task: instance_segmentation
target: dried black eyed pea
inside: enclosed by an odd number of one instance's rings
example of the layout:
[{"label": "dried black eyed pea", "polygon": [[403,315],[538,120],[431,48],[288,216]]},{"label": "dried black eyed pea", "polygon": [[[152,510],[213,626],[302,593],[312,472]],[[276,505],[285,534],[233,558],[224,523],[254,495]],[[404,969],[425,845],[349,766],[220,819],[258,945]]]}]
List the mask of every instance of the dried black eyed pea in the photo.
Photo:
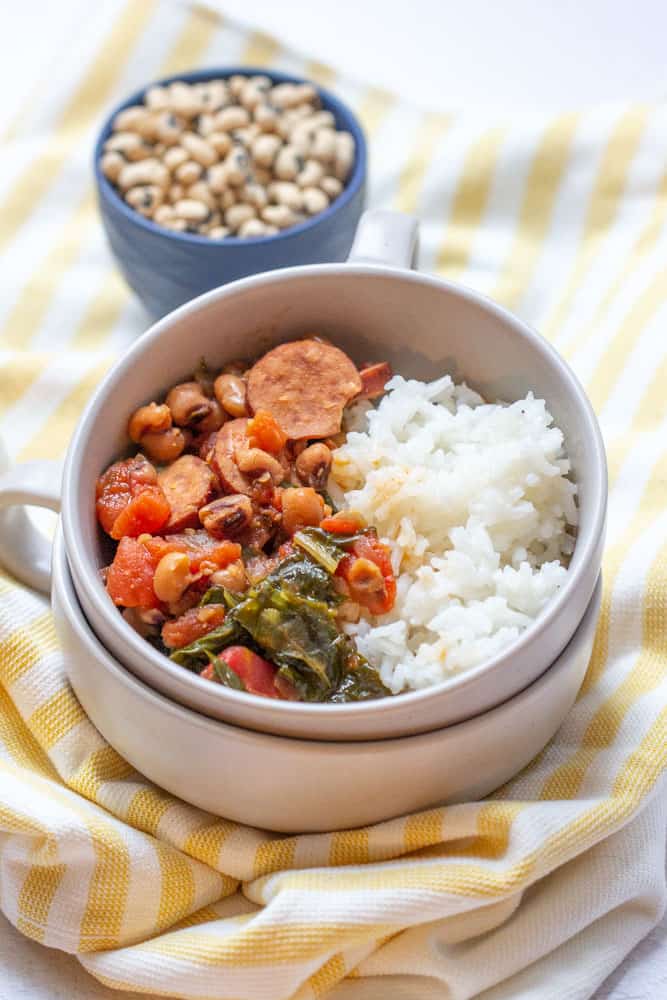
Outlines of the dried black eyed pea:
[{"label": "dried black eyed pea", "polygon": [[249,161],[247,153],[241,147],[235,146],[231,151],[224,162],[228,184],[233,187],[239,187],[248,180],[248,175]]},{"label": "dried black eyed pea", "polygon": [[329,206],[329,199],[325,193],[320,188],[314,187],[307,187],[303,189],[303,205],[305,210],[308,215],[315,215],[324,211]]},{"label": "dried black eyed pea", "polygon": [[102,156],[100,162],[100,167],[104,176],[112,182],[116,182],[126,162],[123,156],[118,152],[111,150]]},{"label": "dried black eyed pea", "polygon": [[287,181],[277,181],[269,185],[268,192],[271,200],[280,204],[285,205],[293,211],[298,212],[303,208],[303,195],[301,190],[297,184]]},{"label": "dried black eyed pea", "polygon": [[278,205],[267,205],[261,212],[261,217],[264,221],[281,229],[287,228],[295,224],[299,221],[299,216],[284,204]]},{"label": "dried black eyed pea", "polygon": [[203,173],[203,169],[201,164],[189,158],[175,170],[174,175],[178,182],[187,187],[199,180]]},{"label": "dried black eyed pea", "polygon": [[218,156],[215,150],[206,140],[192,132],[185,132],[181,137],[180,142],[182,146],[190,155],[191,159],[199,164],[203,167],[208,167],[217,162]]},{"label": "dried black eyed pea", "polygon": [[330,176],[326,176],[320,181],[319,185],[331,201],[340,195],[343,189],[343,185],[337,178]]},{"label": "dried black eyed pea", "polygon": [[252,205],[257,209],[261,209],[268,204],[268,195],[265,187],[256,183],[248,183],[239,189],[239,196],[242,201]]},{"label": "dried black eyed pea", "polygon": [[336,155],[336,133],[334,129],[329,127],[323,127],[316,130],[313,140],[311,150],[311,155],[314,159],[324,163],[328,163],[334,160]]},{"label": "dried black eyed pea", "polygon": [[252,205],[245,203],[239,203],[231,206],[225,213],[224,219],[226,227],[235,232],[246,222],[256,217],[256,210]]},{"label": "dried black eyed pea", "polygon": [[213,80],[202,83],[199,88],[199,98],[201,103],[204,108],[211,112],[215,112],[225,107],[231,101],[229,90],[226,84],[223,80]]},{"label": "dried black eyed pea", "polygon": [[355,146],[353,136],[348,132],[343,131],[336,134],[336,152],[334,168],[334,176],[343,182],[347,179],[353,163]]},{"label": "dried black eyed pea", "polygon": [[181,116],[189,119],[194,117],[204,110],[200,97],[196,89],[181,81],[175,81],[169,85],[169,101],[171,109]]},{"label": "dried black eyed pea", "polygon": [[163,162],[170,171],[174,171],[189,159],[188,153],[180,146],[171,146],[165,153],[163,157]]},{"label": "dried black eyed pea", "polygon": [[240,188],[236,189],[232,188],[228,188],[218,197],[218,202],[221,210],[224,212],[233,205],[236,204],[238,199],[237,194],[238,191],[243,190]]},{"label": "dried black eyed pea", "polygon": [[[187,199],[192,199],[204,203],[209,209],[211,213],[216,211],[218,203],[216,198],[209,186],[205,181],[199,181],[187,188]],[[211,217],[209,217],[209,224],[211,221]]]},{"label": "dried black eyed pea", "polygon": [[263,132],[270,133],[275,131],[279,120],[279,115],[276,109],[265,103],[260,103],[253,109],[253,118]]},{"label": "dried black eyed pea", "polygon": [[250,218],[241,224],[238,228],[237,235],[241,237],[262,237],[270,234],[268,225],[257,218]]},{"label": "dried black eyed pea", "polygon": [[208,142],[214,149],[219,158],[223,158],[228,154],[232,147],[232,140],[228,133],[219,131],[215,131],[208,135],[207,138]]},{"label": "dried black eyed pea", "polygon": [[155,133],[158,140],[168,146],[177,144],[185,127],[185,121],[171,111],[164,111],[156,116]]},{"label": "dried black eyed pea", "polygon": [[168,187],[167,196],[169,201],[174,204],[179,200],[185,197],[186,189],[182,184],[176,183]]},{"label": "dried black eyed pea", "polygon": [[303,158],[292,145],[287,144],[280,149],[276,157],[273,167],[276,177],[282,180],[294,180],[304,168],[304,162]]},{"label": "dried black eyed pea", "polygon": [[195,126],[199,135],[208,140],[208,137],[216,131],[215,115],[205,112],[198,116],[194,123]]},{"label": "dried black eyed pea", "polygon": [[104,148],[105,152],[113,151],[121,154],[128,163],[131,163],[149,158],[152,154],[151,146],[138,134],[131,132],[116,132],[111,135],[104,144]]},{"label": "dried black eyed pea", "polygon": [[166,190],[169,184],[170,177],[168,169],[161,162],[154,158],[150,158],[133,163],[126,164],[120,172],[117,183],[122,191],[126,191],[130,188],[140,185],[153,185]]},{"label": "dried black eyed pea", "polygon": [[160,225],[166,225],[170,222],[175,219],[175,214],[172,206],[167,204],[161,204],[155,211],[153,218],[154,222]]},{"label": "dried black eyed pea", "polygon": [[296,183],[302,188],[306,188],[317,187],[324,176],[324,167],[316,160],[312,159],[308,159],[305,163],[303,168],[296,177]]},{"label": "dried black eyed pea", "polygon": [[200,223],[206,221],[210,215],[210,208],[204,203],[191,198],[185,198],[176,202],[173,207],[176,216],[186,221],[186,223]]},{"label": "dried black eyed pea", "polygon": [[215,120],[217,130],[225,132],[229,132],[235,129],[244,127],[250,123],[250,115],[246,109],[236,106],[230,106],[217,113]]},{"label": "dried black eyed pea", "polygon": [[164,193],[162,189],[153,185],[146,185],[130,188],[126,193],[125,198],[128,204],[145,217],[153,217],[156,209],[160,207],[164,197]]},{"label": "dried black eyed pea", "polygon": [[223,226],[216,226],[209,228],[207,235],[212,239],[219,240],[223,239],[229,235],[230,235],[230,230]]},{"label": "dried black eyed pea", "polygon": [[251,147],[251,154],[255,163],[265,167],[270,167],[273,163],[282,146],[282,141],[276,134],[263,134],[255,138]]},{"label": "dried black eyed pea", "polygon": [[158,86],[151,86],[146,92],[144,96],[144,102],[150,109],[157,110],[163,110],[169,107],[169,93],[166,87]]}]

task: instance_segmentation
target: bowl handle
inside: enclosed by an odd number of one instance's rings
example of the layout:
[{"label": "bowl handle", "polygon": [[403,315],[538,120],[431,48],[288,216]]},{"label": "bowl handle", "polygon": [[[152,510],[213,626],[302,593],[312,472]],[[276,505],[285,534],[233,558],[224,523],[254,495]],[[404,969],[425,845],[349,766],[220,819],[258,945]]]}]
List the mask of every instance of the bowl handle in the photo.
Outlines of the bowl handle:
[{"label": "bowl handle", "polygon": [[42,461],[17,464],[7,469],[0,477],[0,561],[19,581],[47,594],[50,589],[51,567],[51,542],[27,515],[24,506],[39,506],[58,512],[60,508],[60,490],[63,467],[58,462]]},{"label": "bowl handle", "polygon": [[386,210],[376,209],[367,211],[360,218],[348,259],[349,263],[372,264],[406,268],[415,268],[418,246],[418,220],[413,215]]}]

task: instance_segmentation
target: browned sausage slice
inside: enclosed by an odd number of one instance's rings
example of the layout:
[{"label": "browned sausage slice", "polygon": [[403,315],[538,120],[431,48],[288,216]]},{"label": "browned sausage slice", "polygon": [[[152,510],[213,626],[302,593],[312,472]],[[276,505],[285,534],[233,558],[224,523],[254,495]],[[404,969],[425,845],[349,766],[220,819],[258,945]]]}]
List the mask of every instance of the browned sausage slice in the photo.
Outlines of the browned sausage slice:
[{"label": "browned sausage slice", "polygon": [[388,363],[383,362],[370,365],[360,371],[360,375],[362,383],[362,389],[359,398],[372,400],[383,395],[385,391],[385,386],[392,376],[392,370]]},{"label": "browned sausage slice", "polygon": [[269,410],[290,439],[325,438],[340,431],[343,407],[362,390],[362,382],[356,367],[344,352],[330,344],[311,339],[283,343],[267,353],[253,366],[248,375],[247,388],[248,403],[254,413],[261,409]]},{"label": "browned sausage slice", "polygon": [[224,490],[229,493],[251,495],[253,491],[252,480],[238,469],[235,459],[236,450],[248,449],[247,430],[248,418],[238,418],[227,422],[218,432],[210,458],[212,467],[217,474]]},{"label": "browned sausage slice", "polygon": [[182,456],[158,472],[158,481],[171,508],[171,515],[164,530],[165,533],[177,532],[189,528],[199,527],[198,510],[208,502],[213,491],[215,483],[214,475],[208,465],[198,457],[189,454]]}]

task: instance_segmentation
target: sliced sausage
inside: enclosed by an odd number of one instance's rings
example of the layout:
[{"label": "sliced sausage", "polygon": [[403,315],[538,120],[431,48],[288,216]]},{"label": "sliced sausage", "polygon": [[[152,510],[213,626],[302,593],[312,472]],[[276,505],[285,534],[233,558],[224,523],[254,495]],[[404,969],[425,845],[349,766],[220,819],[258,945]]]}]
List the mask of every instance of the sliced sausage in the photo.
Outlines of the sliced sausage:
[{"label": "sliced sausage", "polygon": [[290,439],[321,438],[336,434],[340,429],[343,409],[350,400],[361,392],[362,380],[355,366],[345,353],[330,344],[312,339],[284,343],[268,352],[253,366],[248,375],[247,390],[248,403],[253,413],[261,409],[269,411],[277,421]]},{"label": "sliced sausage", "polygon": [[227,422],[218,432],[210,458],[211,465],[219,478],[224,490],[229,493],[251,495],[253,491],[252,479],[239,470],[235,458],[237,450],[248,449],[247,430],[248,418],[238,418]]},{"label": "sliced sausage", "polygon": [[171,508],[171,514],[166,526],[163,530],[167,533],[181,531],[187,528],[199,527],[198,510],[209,501],[215,485],[215,478],[209,466],[197,456],[187,454],[182,456],[170,465],[160,470],[158,474],[158,482],[164,493]]},{"label": "sliced sausage", "polygon": [[360,375],[362,383],[362,387],[359,398],[372,400],[381,396],[384,394],[386,383],[392,378],[392,371],[390,365],[385,362],[370,365],[360,371]]}]

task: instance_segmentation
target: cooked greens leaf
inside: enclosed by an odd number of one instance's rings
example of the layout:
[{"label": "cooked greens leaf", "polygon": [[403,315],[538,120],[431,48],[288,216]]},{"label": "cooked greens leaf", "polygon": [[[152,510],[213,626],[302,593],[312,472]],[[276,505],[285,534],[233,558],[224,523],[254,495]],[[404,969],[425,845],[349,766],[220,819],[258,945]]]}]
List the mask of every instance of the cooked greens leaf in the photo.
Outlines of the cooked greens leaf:
[{"label": "cooked greens leaf", "polygon": [[378,672],[366,662],[360,662],[355,668],[347,672],[337,689],[328,700],[334,703],[377,699],[386,696],[390,696],[392,692],[384,685]]},{"label": "cooked greens leaf", "polygon": [[237,605],[243,598],[235,594],[221,586],[216,585],[209,588],[204,594],[199,602],[199,606],[205,606],[211,604],[221,604],[231,609]]},{"label": "cooked greens leaf", "polygon": [[215,629],[184,647],[173,651],[169,656],[173,661],[190,670],[198,672],[214,659],[214,657],[228,646],[234,644],[243,644],[247,637],[239,623],[233,620],[229,614],[224,622]]},{"label": "cooked greens leaf", "polygon": [[213,665],[213,669],[217,680],[221,683],[236,690],[245,691],[246,689],[244,684],[240,677],[231,669],[226,662],[217,655],[212,661]]},{"label": "cooked greens leaf", "polygon": [[344,550],[334,541],[334,536],[317,527],[308,527],[297,532],[293,538],[293,542],[310,556],[314,560],[330,573],[334,573],[345,554]]}]

